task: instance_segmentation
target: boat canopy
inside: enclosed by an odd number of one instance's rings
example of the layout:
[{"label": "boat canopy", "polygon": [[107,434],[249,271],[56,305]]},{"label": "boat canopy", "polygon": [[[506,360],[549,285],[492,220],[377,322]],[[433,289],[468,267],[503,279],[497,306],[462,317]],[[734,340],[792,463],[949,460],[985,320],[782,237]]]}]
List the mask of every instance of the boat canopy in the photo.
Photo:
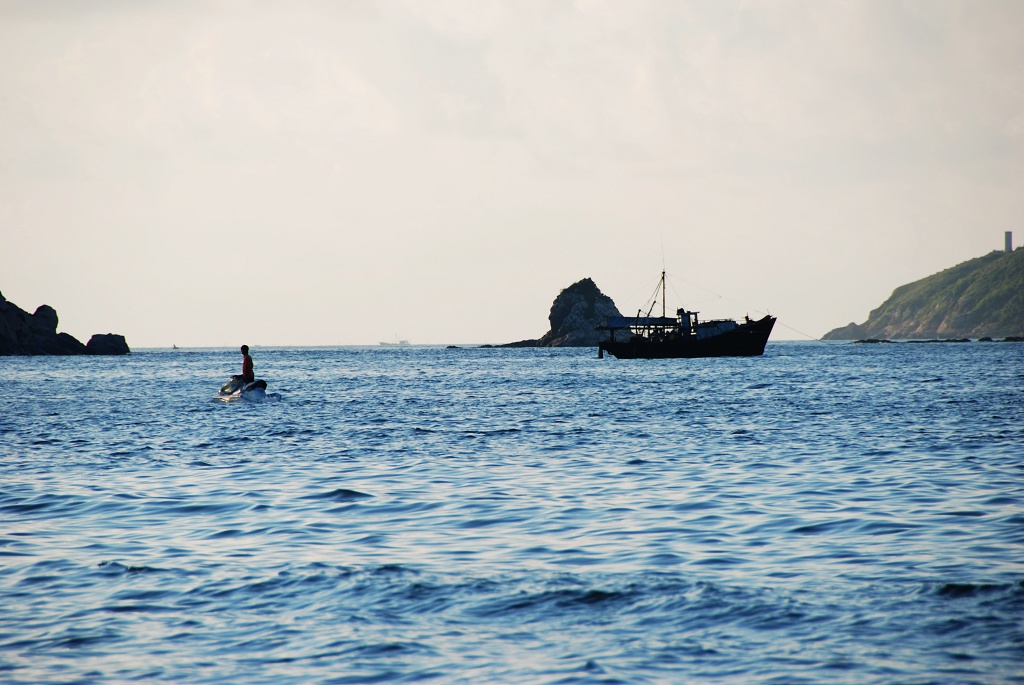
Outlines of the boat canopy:
[{"label": "boat canopy", "polygon": [[598,328],[601,330],[611,330],[635,327],[667,327],[678,326],[678,319],[667,317],[621,317],[609,316],[606,321],[606,325]]}]

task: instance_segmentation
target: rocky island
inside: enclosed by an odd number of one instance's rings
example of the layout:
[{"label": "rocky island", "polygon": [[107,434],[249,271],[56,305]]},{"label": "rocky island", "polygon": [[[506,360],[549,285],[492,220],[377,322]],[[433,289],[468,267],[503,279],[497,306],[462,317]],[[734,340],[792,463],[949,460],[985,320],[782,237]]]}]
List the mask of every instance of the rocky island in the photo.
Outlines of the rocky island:
[{"label": "rocky island", "polygon": [[882,305],[870,313],[867,321],[861,324],[852,323],[826,333],[823,340],[956,339],[960,340],[999,337],[1014,339],[1024,335],[1024,247],[1011,251],[994,251],[985,256],[970,260],[912,283],[898,287]]},{"label": "rocky island", "polygon": [[502,345],[504,347],[580,347],[595,346],[603,340],[607,339],[607,333],[598,331],[597,327],[603,325],[609,316],[620,317],[621,315],[611,298],[601,292],[592,279],[584,278],[561,291],[552,304],[548,318],[550,325],[550,330],[538,339],[530,339]]},{"label": "rocky island", "polygon": [[88,343],[84,344],[69,334],[57,332],[58,318],[56,311],[49,305],[42,305],[30,314],[9,302],[0,294],[0,356],[23,355],[121,355],[131,353],[123,335],[113,334],[98,334],[91,337]]}]

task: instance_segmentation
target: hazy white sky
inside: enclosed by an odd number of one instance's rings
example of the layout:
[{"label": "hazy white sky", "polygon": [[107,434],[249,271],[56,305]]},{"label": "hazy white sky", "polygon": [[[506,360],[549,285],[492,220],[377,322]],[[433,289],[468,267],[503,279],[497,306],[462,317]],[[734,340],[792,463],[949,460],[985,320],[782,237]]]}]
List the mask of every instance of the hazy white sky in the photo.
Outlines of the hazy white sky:
[{"label": "hazy white sky", "polygon": [[0,293],[29,312],[45,302],[58,310],[62,329],[84,341],[93,333],[122,332],[131,346],[370,344],[400,336],[416,343],[496,343],[541,336],[558,290],[587,275],[628,314],[644,304],[665,264],[673,284],[668,305],[699,309],[706,318],[768,311],[781,317],[773,339],[797,339],[865,318],[897,286],[1001,247],[1006,229],[1024,243],[1024,2],[922,0],[918,2],[575,1],[341,2],[0,0]]}]

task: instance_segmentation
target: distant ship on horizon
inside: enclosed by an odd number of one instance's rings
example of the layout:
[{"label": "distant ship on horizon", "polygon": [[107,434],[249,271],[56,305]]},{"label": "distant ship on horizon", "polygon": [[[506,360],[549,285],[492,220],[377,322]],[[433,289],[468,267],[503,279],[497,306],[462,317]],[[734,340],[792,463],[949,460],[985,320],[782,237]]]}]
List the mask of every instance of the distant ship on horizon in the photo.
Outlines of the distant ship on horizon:
[{"label": "distant ship on horizon", "polygon": [[384,346],[409,346],[410,344],[409,340],[403,339],[399,340],[396,334],[394,342],[380,342],[379,345]]}]

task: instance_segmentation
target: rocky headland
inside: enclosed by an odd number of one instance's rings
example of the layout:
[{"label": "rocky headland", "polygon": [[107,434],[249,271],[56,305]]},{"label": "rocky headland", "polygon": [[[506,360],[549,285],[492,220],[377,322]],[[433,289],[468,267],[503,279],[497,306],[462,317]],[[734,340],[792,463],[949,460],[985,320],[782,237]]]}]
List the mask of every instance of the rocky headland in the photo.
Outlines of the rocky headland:
[{"label": "rocky headland", "polygon": [[0,292],[0,356],[23,355],[121,355],[131,353],[123,335],[113,334],[98,334],[91,337],[88,343],[84,344],[69,334],[57,332],[58,318],[56,311],[49,305],[40,305],[32,315],[5,299]]},{"label": "rocky headland", "polygon": [[853,323],[833,330],[824,335],[823,340],[848,340],[871,341],[898,339],[907,340],[952,341],[1001,337],[1012,340],[1024,336],[1024,247],[1010,252],[994,251],[896,289],[882,305],[870,313],[867,321],[861,324]]},{"label": "rocky headland", "polygon": [[612,299],[601,292],[592,279],[585,278],[562,290],[552,303],[548,319],[550,324],[549,331],[539,338],[520,341],[503,345],[503,347],[578,347],[595,346],[601,341],[607,339],[607,333],[597,330],[598,326],[604,325],[608,316],[621,316]]}]

